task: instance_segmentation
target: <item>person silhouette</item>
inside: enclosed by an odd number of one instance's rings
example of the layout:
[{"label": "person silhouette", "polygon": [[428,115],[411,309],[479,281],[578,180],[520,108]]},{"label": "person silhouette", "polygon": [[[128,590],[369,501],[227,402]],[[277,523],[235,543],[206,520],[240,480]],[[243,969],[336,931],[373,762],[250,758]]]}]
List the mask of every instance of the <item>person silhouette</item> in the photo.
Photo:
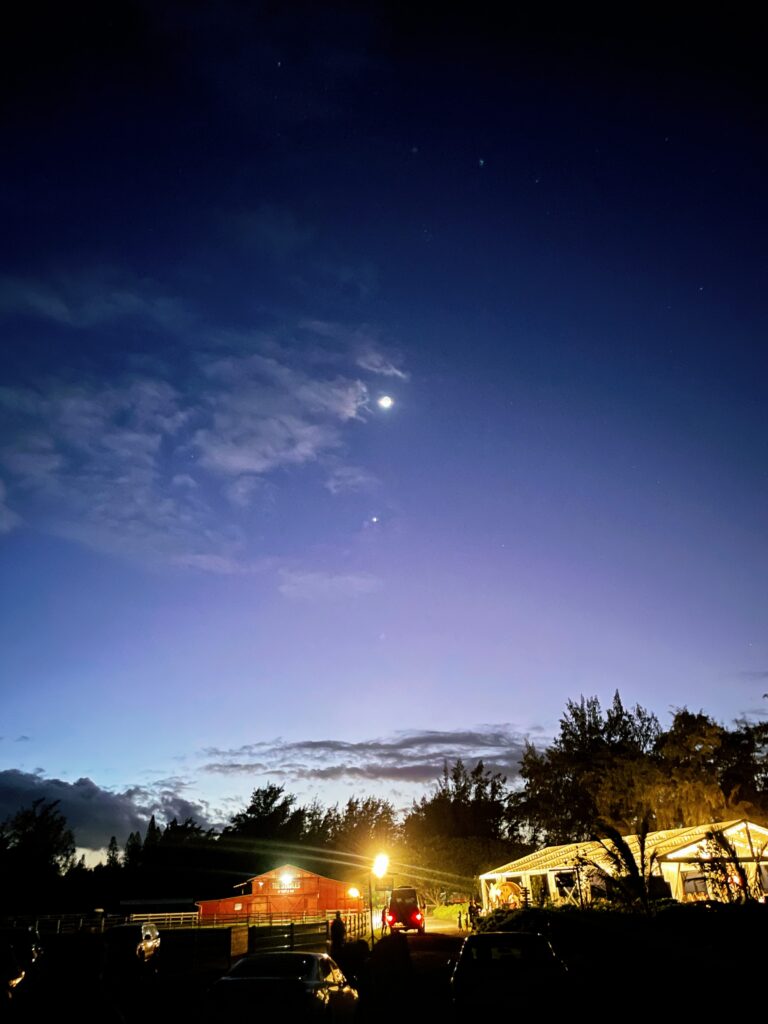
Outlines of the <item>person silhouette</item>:
[{"label": "person silhouette", "polygon": [[330,926],[330,952],[332,957],[337,958],[344,946],[346,934],[346,926],[341,916],[341,911],[336,911],[335,917]]}]

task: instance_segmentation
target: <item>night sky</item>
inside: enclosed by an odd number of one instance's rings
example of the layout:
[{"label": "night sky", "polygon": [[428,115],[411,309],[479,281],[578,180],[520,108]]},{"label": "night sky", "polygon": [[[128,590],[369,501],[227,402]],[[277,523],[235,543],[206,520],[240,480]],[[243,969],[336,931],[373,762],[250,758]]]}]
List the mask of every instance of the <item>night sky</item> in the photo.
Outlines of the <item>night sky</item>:
[{"label": "night sky", "polygon": [[645,705],[667,725],[675,708],[703,710],[724,724],[768,712],[766,336],[766,83],[756,24],[636,14],[635,24],[579,18],[472,3],[429,15],[398,3],[75,3],[26,3],[2,38],[0,345],[0,819],[37,796],[60,799],[82,846],[97,848],[157,814],[220,823],[266,780],[327,804],[368,792],[405,806],[438,776],[444,759],[481,757],[513,778],[524,738],[546,744],[569,700],[591,695]]}]

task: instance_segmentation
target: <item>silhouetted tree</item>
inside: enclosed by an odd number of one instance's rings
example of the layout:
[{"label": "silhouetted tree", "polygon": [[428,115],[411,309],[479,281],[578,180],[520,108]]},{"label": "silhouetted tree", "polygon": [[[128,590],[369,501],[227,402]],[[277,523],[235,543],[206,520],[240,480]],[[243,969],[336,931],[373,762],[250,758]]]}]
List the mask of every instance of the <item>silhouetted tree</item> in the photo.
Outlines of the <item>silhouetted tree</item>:
[{"label": "silhouetted tree", "polygon": [[286,794],[283,786],[268,784],[253,791],[250,802],[244,810],[233,815],[228,826],[224,830],[223,835],[254,839],[298,841],[302,835],[306,814],[303,808],[295,808],[296,798],[293,794]]},{"label": "silhouetted tree", "polygon": [[744,817],[758,818],[768,821],[768,722],[752,723],[742,719],[736,722],[733,730],[724,732],[718,752],[717,768],[719,782],[730,809],[740,808]]},{"label": "silhouetted tree", "polygon": [[151,868],[155,858],[156,852],[161,840],[162,831],[156,822],[154,814],[152,814],[149,821],[143,843],[142,850],[142,864],[147,868]]},{"label": "silhouetted tree", "polygon": [[639,785],[653,766],[652,752],[662,732],[656,716],[638,705],[632,710],[625,708],[617,691],[608,712],[603,714],[597,697],[567,702],[566,710],[560,721],[560,732],[550,747],[541,752],[529,742],[525,749],[519,770],[525,787],[514,796],[516,812],[534,841],[556,844],[589,839],[598,820],[605,819],[614,824],[620,823],[633,832],[643,817],[649,813],[647,788],[658,781],[656,775]]},{"label": "silhouetted tree", "polygon": [[327,844],[341,853],[345,852],[367,856],[375,849],[391,850],[399,841],[399,830],[396,820],[396,812],[391,802],[377,797],[350,798],[343,810],[339,811],[338,806],[331,808],[326,814],[324,823],[327,834]]},{"label": "silhouetted tree", "polygon": [[61,893],[61,877],[73,862],[75,851],[74,836],[58,807],[59,802],[38,799],[28,808],[20,809],[0,826],[0,876],[3,888],[4,906],[11,908],[25,906],[31,909],[47,905]]},{"label": "silhouetted tree", "polygon": [[474,876],[495,863],[510,860],[524,852],[511,827],[509,793],[504,775],[486,770],[481,759],[470,771],[459,758],[453,765],[444,764],[443,773],[431,794],[415,801],[403,822],[402,829],[408,860],[423,876],[423,887],[437,897],[440,892],[458,891],[470,895],[475,888]]},{"label": "silhouetted tree", "polygon": [[140,869],[142,861],[142,852],[143,846],[140,831],[130,832],[124,848],[123,863],[124,868],[129,872],[136,872]]},{"label": "silhouetted tree", "polygon": [[481,759],[469,772],[462,761],[458,759],[450,768],[445,762],[442,776],[438,781],[432,794],[415,801],[403,824],[406,838],[412,841],[438,835],[460,838],[481,838],[498,840],[505,838],[508,820],[508,793],[505,776],[486,770]]},{"label": "silhouetted tree", "polygon": [[112,871],[118,870],[121,866],[119,849],[116,837],[112,835],[107,850],[106,867]]},{"label": "silhouetted tree", "polygon": [[636,836],[637,855],[629,843],[615,827],[607,823],[598,823],[599,831],[591,837],[600,844],[610,865],[610,870],[606,870],[603,865],[590,858],[584,858],[582,863],[591,867],[596,873],[604,878],[610,894],[629,907],[634,907],[649,913],[652,899],[654,868],[657,863],[656,854],[647,852],[647,837],[652,828],[647,816],[640,823]]},{"label": "silhouetted tree", "polygon": [[254,790],[247,808],[233,815],[221,836],[222,851],[226,856],[226,862],[230,870],[249,876],[268,870],[281,860],[295,859],[303,834],[306,817],[306,809],[296,806],[296,796],[286,793],[283,786],[268,784]]}]

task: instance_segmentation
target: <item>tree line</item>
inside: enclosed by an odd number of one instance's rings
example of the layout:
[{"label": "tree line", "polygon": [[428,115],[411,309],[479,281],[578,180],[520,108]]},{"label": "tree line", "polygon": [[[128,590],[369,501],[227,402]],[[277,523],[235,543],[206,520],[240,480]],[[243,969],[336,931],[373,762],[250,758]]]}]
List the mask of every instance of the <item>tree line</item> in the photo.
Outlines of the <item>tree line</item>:
[{"label": "tree line", "polygon": [[75,857],[75,837],[55,802],[39,801],[9,817],[0,827],[0,898],[5,909],[80,909],[93,905],[115,910],[121,901],[143,898],[207,899],[231,895],[243,880],[286,862],[344,880],[359,880],[368,871],[373,853],[386,849],[398,879],[416,882],[436,902],[454,893],[469,895],[477,874],[543,846],[585,840],[608,832],[630,834],[644,828],[663,829],[745,817],[768,825],[768,724],[740,721],[727,729],[703,713],[679,708],[665,731],[654,714],[642,707],[626,708],[617,692],[605,712],[596,696],[567,702],[554,742],[542,749],[527,743],[515,782],[477,762],[472,768],[459,759],[446,765],[430,791],[399,815],[391,801],[371,796],[350,798],[343,806],[324,807],[317,801],[304,805],[282,786],[269,783],[254,790],[248,803],[219,831],[204,828],[192,818],[159,826],[152,816],[143,835],[134,831],[121,842],[112,836],[104,863],[91,868]]}]

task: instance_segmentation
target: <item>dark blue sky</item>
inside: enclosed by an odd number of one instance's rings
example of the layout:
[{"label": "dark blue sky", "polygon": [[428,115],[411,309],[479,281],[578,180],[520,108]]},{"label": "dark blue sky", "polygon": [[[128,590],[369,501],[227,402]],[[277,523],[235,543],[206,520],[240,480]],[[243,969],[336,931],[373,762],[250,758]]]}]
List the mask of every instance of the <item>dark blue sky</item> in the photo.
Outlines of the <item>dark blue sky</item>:
[{"label": "dark blue sky", "polygon": [[766,574],[766,92],[756,25],[641,15],[634,25],[566,20],[474,4],[429,17],[397,4],[39,4],[18,12],[3,41],[2,262],[0,272],[0,673],[5,685],[1,806],[44,791],[63,797],[88,846],[154,809],[219,821],[267,778],[329,803],[365,788],[405,804],[448,758],[483,756],[513,777],[523,738],[547,741],[569,697],[621,694],[667,718],[675,707],[701,708],[721,721],[764,715],[768,673]]}]

